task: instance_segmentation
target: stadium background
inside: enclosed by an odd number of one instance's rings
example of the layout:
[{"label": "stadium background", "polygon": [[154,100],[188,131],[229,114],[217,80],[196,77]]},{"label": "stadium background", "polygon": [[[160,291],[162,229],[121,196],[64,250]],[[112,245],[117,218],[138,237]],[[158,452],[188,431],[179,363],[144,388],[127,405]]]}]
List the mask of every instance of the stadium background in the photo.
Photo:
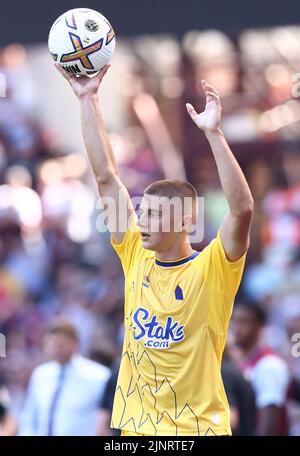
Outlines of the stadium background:
[{"label": "stadium background", "polygon": [[[76,324],[80,333],[82,353],[110,366],[120,353],[122,333],[123,280],[121,268],[109,244],[108,233],[100,234],[102,224],[95,186],[85,156],[81,136],[78,108],[73,94],[53,68],[46,44],[48,30],[57,16],[70,8],[82,6],[92,7],[106,15],[114,26],[118,37],[117,49],[110,75],[102,86],[101,99],[107,126],[122,176],[132,195],[140,195],[147,184],[162,177],[187,177],[205,197],[205,239],[199,248],[205,246],[213,237],[226,209],[214,163],[208,146],[185,113],[185,102],[190,101],[200,108],[204,102],[198,80],[204,77],[219,88],[223,102],[223,129],[246,175],[255,199],[251,246],[238,299],[257,299],[268,314],[268,324],[264,331],[264,339],[286,359],[294,376],[300,380],[300,360],[291,356],[292,334],[300,332],[300,103],[299,99],[300,61],[300,10],[296,2],[252,2],[249,10],[240,2],[203,3],[192,1],[185,5],[178,1],[150,2],[96,2],[49,1],[42,5],[32,0],[25,3],[12,1],[2,6],[0,20],[0,72],[6,79],[6,96],[0,99],[0,332],[7,336],[6,358],[0,359],[0,377],[10,390],[12,411],[17,418],[21,410],[28,379],[33,368],[44,360],[41,345],[44,328],[54,315],[63,314]],[[290,403],[290,434],[300,434],[300,412],[297,404]]]}]

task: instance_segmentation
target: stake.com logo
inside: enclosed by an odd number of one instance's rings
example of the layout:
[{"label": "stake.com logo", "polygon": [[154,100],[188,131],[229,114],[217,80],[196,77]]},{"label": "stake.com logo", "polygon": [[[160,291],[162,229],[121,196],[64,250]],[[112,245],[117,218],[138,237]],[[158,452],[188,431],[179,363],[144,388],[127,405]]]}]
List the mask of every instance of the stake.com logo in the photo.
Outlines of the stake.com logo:
[{"label": "stake.com logo", "polygon": [[169,347],[170,342],[178,342],[184,339],[185,336],[184,331],[184,326],[179,324],[179,322],[175,321],[172,316],[168,316],[163,327],[157,320],[156,314],[149,318],[150,313],[147,309],[140,307],[134,312],[133,319],[135,324],[134,329],[134,336],[135,340],[139,340],[145,338],[144,346],[152,348],[160,348],[164,349]]}]

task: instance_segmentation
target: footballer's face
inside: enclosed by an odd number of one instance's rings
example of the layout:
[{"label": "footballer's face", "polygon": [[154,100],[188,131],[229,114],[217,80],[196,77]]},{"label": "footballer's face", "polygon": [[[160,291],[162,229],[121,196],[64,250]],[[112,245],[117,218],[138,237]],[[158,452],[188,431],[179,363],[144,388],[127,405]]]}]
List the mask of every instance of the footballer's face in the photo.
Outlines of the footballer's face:
[{"label": "footballer's face", "polygon": [[187,231],[187,224],[188,217],[183,217],[183,212],[182,205],[178,198],[178,205],[176,201],[171,204],[168,198],[157,195],[153,195],[145,194],[142,200],[139,208],[137,212],[138,218],[138,226],[140,230],[143,247],[146,249],[158,252],[165,252],[173,248],[174,244],[180,242],[180,238],[186,239]]}]

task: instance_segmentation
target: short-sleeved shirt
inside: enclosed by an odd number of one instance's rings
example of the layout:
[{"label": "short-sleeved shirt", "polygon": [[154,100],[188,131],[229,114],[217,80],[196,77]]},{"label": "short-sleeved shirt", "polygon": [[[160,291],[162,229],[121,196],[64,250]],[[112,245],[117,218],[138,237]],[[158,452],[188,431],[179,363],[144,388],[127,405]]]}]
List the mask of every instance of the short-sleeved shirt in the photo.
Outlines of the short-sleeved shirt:
[{"label": "short-sleeved shirt", "polygon": [[124,318],[125,332],[123,350],[114,402],[111,427],[148,435],[218,435],[231,434],[229,408],[221,376],[221,360],[226,341],[227,330],[235,296],[240,284],[245,261],[246,253],[236,262],[228,261],[221,241],[220,230],[216,238],[201,252],[195,252],[188,257],[173,261],[159,261],[153,252],[143,248],[139,231],[134,218],[121,244],[116,244],[112,239],[112,244],[121,260],[125,277],[125,301]]}]

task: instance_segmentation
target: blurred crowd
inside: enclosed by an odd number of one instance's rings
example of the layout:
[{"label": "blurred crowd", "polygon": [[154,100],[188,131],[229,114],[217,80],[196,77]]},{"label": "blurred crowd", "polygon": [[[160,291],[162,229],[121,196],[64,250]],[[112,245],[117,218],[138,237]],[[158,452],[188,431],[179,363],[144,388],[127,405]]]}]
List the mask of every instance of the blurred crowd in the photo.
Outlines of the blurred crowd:
[{"label": "blurred crowd", "polygon": [[[121,176],[133,196],[141,194],[146,185],[160,178],[178,177],[190,180],[205,198],[205,226],[203,242],[195,247],[201,249],[214,237],[226,209],[216,170],[207,145],[184,113],[186,100],[192,102],[200,109],[204,102],[198,81],[203,77],[219,88],[223,101],[224,131],[248,179],[255,201],[252,239],[243,280],[235,305],[236,310],[230,327],[224,367],[224,381],[232,411],[232,426],[235,434],[280,433],[300,435],[299,383],[300,379],[300,349],[296,347],[300,337],[300,139],[299,121],[300,102],[292,91],[293,78],[298,62],[294,58],[295,39],[300,35],[298,30],[282,29],[283,41],[278,31],[244,33],[239,39],[214,32],[188,34],[181,44],[170,38],[143,38],[122,44],[121,64],[126,66],[122,99],[127,121],[123,131],[108,131],[116,153]],[[122,269],[110,245],[110,236],[105,230],[94,184],[84,155],[61,147],[54,142],[50,132],[34,113],[41,102],[23,94],[27,58],[17,65],[11,55],[21,53],[19,46],[0,51],[0,73],[6,76],[5,96],[0,98],[0,332],[6,336],[5,357],[0,358],[0,435],[19,434],[32,379],[43,375],[36,367],[57,359],[51,350],[45,348],[45,334],[61,334],[77,341],[74,353],[79,351],[83,360],[89,359],[103,367],[98,399],[93,399],[104,420],[94,433],[108,433],[109,415],[122,345],[123,285]],[[49,326],[58,316],[68,322],[49,331]],[[242,422],[253,408],[253,424]],[[279,432],[278,421],[283,411],[285,423]],[[263,410],[257,423],[257,409]],[[245,402],[240,393],[244,387]],[[265,366],[258,365],[266,357]]]}]

